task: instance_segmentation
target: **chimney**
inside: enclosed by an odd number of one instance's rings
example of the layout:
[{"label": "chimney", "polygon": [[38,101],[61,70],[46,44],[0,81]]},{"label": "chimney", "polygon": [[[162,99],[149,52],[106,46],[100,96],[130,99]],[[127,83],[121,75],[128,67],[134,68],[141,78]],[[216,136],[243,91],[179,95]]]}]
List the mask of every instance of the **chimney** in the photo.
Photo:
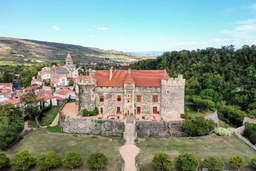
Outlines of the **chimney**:
[{"label": "chimney", "polygon": [[113,76],[113,67],[111,67],[110,70],[109,80],[111,80]]}]

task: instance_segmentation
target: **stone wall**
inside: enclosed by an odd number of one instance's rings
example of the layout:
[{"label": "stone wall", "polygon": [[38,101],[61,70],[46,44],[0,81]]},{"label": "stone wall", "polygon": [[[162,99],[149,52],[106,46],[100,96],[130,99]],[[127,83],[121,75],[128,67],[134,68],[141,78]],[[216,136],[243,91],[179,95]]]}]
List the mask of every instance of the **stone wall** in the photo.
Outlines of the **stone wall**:
[{"label": "stone wall", "polygon": [[66,117],[61,111],[60,113],[59,126],[61,127],[64,132],[71,133],[91,134],[110,135],[116,135],[121,136],[124,130],[124,122],[121,120],[114,120],[116,121],[110,120],[99,120],[83,118],[72,118]]},{"label": "stone wall", "polygon": [[217,111],[213,112],[215,113],[205,116],[205,119],[212,119],[217,125],[218,128],[220,126],[220,122],[217,114]]},{"label": "stone wall", "polygon": [[156,137],[165,137],[173,135],[174,136],[181,135],[182,133],[181,126],[182,126],[184,121],[176,121],[158,122],[139,121],[136,121],[136,126],[137,136],[140,137],[151,137],[149,136]]}]

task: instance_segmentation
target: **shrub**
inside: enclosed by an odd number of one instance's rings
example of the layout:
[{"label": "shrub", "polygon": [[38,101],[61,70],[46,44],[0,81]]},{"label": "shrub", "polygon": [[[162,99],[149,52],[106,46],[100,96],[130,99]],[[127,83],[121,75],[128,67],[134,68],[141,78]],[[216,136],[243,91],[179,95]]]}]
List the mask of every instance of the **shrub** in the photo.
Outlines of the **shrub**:
[{"label": "shrub", "polygon": [[49,170],[51,168],[53,168],[61,164],[61,157],[62,159],[61,155],[57,154],[53,152],[48,152],[50,153],[43,154],[38,158],[37,163],[37,168],[42,171]]},{"label": "shrub", "polygon": [[245,127],[244,131],[243,136],[249,139],[249,140],[252,144],[256,144],[256,126],[255,124],[245,123]]},{"label": "shrub", "polygon": [[182,130],[186,133],[191,136],[201,136],[208,135],[216,126],[216,125],[213,120],[209,119],[205,119],[204,117],[197,117],[191,120],[185,120],[184,124],[182,126]]},{"label": "shrub", "polygon": [[63,164],[64,166],[69,168],[72,169],[81,165],[82,163],[82,159],[80,154],[76,152],[72,151],[68,152],[67,152],[63,160]]},{"label": "shrub", "polygon": [[87,161],[87,163],[89,167],[89,168],[94,169],[101,169],[105,167],[108,159],[107,158],[103,153],[97,152],[93,152],[95,153],[91,153]]},{"label": "shrub", "polygon": [[235,156],[231,156],[229,160],[229,164],[233,167],[237,168],[238,169],[245,167],[247,165],[244,158],[238,155],[233,155]]},{"label": "shrub", "polygon": [[233,124],[234,126],[238,126],[242,125],[242,123],[244,119],[245,115],[246,116],[245,112],[241,111],[239,107],[235,106],[223,106],[219,111],[220,120],[221,119],[225,121],[225,122]]},{"label": "shrub", "polygon": [[94,116],[100,113],[99,112],[99,111],[97,107],[95,107],[93,111],[89,111],[86,109],[83,110],[83,116]]},{"label": "shrub", "polygon": [[19,171],[23,171],[27,170],[32,166],[36,164],[36,157],[31,154],[26,150],[24,150],[14,156],[13,160],[11,161],[11,165],[12,169]]},{"label": "shrub", "polygon": [[256,169],[256,157],[254,157],[251,159],[251,163],[254,169],[255,167]]},{"label": "shrub", "polygon": [[9,163],[9,158],[7,157],[7,153],[2,151],[0,151],[0,169],[7,166]]},{"label": "shrub", "polygon": [[215,128],[214,130],[215,134],[222,136],[229,136],[233,134],[235,130],[235,128],[226,128],[218,127],[220,128]]},{"label": "shrub", "polygon": [[174,168],[174,164],[169,155],[165,153],[159,153],[155,154],[153,159],[152,162],[153,167],[157,169],[165,170],[170,171]]},{"label": "shrub", "polygon": [[215,157],[207,157],[209,158],[205,158],[204,161],[204,166],[210,170],[210,171],[214,171],[223,170],[225,167],[224,162],[219,159]]},{"label": "shrub", "polygon": [[178,157],[176,164],[176,166],[182,170],[183,171],[187,171],[196,170],[199,166],[199,161],[193,154],[187,153],[182,153],[184,154],[180,154]]}]

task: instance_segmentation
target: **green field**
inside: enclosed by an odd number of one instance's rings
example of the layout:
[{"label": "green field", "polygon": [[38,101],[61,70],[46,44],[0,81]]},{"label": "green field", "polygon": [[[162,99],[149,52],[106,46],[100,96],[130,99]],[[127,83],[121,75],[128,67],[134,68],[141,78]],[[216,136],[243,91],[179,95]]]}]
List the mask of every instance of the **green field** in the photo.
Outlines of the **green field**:
[{"label": "green field", "polygon": [[[201,165],[204,158],[210,156],[216,156],[224,161],[228,169],[230,169],[227,164],[230,156],[237,154],[245,157],[247,162],[249,163],[252,157],[256,156],[256,152],[235,136],[225,137],[216,136],[211,138],[203,139],[180,139],[176,138],[169,140],[164,140],[148,138],[140,140],[143,140],[136,145],[141,149],[139,154],[136,159],[137,162],[141,171],[153,171],[151,162],[155,153],[162,152],[166,152],[176,161],[177,157],[180,153],[187,152],[195,154],[200,159]],[[119,153],[119,149],[122,145],[121,138],[112,138],[112,140],[101,138],[94,138],[90,136],[68,135],[56,135],[48,134],[44,131],[40,130],[36,130],[26,136],[16,145],[7,151],[10,158],[11,158],[18,152],[23,149],[27,149],[33,154],[37,156],[43,153],[51,151],[57,152],[63,156],[68,151],[73,150],[79,152],[82,156],[83,161],[86,161],[91,152],[97,151],[102,152],[107,156],[109,161],[105,170],[112,171],[120,171],[123,160]],[[89,170],[87,165],[85,162],[82,167],[75,170],[80,171],[84,171]],[[241,170],[248,171],[252,171],[251,167],[248,167]],[[66,171],[65,167],[61,167],[53,170],[61,170]],[[36,170],[35,168],[31,170]]]},{"label": "green field", "polygon": [[[80,153],[82,157],[83,161],[86,161],[92,152],[103,152],[108,158],[108,164],[105,170],[116,171],[120,171],[123,161],[122,157],[119,153],[119,149],[122,145],[120,138],[112,138],[112,142],[108,139],[91,137],[91,136],[86,137],[82,136],[74,135],[68,134],[70,135],[58,135],[48,134],[42,130],[37,130],[32,132],[27,135],[17,144],[7,151],[10,158],[11,158],[17,153],[21,150],[26,149],[33,154],[37,156],[41,154],[46,152],[53,151],[60,154],[64,156],[66,152],[71,151],[75,151]],[[90,170],[85,162],[82,167],[75,170],[78,171]],[[66,171],[71,170],[66,168],[62,167],[53,170]],[[36,168],[31,170],[37,170]]]},{"label": "green field", "polygon": [[[155,153],[161,152],[165,152],[171,156],[174,162],[176,161],[179,154],[186,152],[191,153],[197,156],[200,161],[201,167],[203,162],[204,158],[211,156],[217,157],[224,161],[225,165],[226,165],[226,169],[235,169],[230,167],[228,164],[229,157],[236,154],[243,156],[246,159],[247,163],[250,163],[251,158],[256,156],[256,151],[254,150],[234,135],[226,137],[222,136],[215,136],[210,138],[198,139],[178,139],[165,140],[151,139],[149,138],[142,142],[137,145],[141,150],[137,158],[137,162],[141,170],[142,171],[154,171],[151,163]],[[254,170],[249,166],[240,170],[249,171]]]}]

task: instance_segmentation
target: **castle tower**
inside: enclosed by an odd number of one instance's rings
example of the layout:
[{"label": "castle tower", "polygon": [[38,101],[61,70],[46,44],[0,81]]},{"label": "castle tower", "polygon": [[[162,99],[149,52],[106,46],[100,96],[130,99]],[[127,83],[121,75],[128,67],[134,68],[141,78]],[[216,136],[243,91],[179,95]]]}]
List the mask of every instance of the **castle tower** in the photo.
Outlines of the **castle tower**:
[{"label": "castle tower", "polygon": [[161,106],[160,110],[161,116],[163,116],[173,118],[180,118],[181,114],[184,114],[184,98],[185,84],[185,80],[182,75],[178,75],[178,78],[170,78],[166,80],[161,80]]},{"label": "castle tower", "polygon": [[73,60],[69,52],[66,58],[66,65],[73,65]]},{"label": "castle tower", "polygon": [[79,103],[78,101],[79,107],[79,112],[82,112],[84,108],[88,110],[91,111],[95,108],[96,103],[95,102],[96,95],[95,92],[96,85],[96,81],[93,77],[92,73],[91,72],[89,76],[81,76],[77,78],[78,91]]}]

